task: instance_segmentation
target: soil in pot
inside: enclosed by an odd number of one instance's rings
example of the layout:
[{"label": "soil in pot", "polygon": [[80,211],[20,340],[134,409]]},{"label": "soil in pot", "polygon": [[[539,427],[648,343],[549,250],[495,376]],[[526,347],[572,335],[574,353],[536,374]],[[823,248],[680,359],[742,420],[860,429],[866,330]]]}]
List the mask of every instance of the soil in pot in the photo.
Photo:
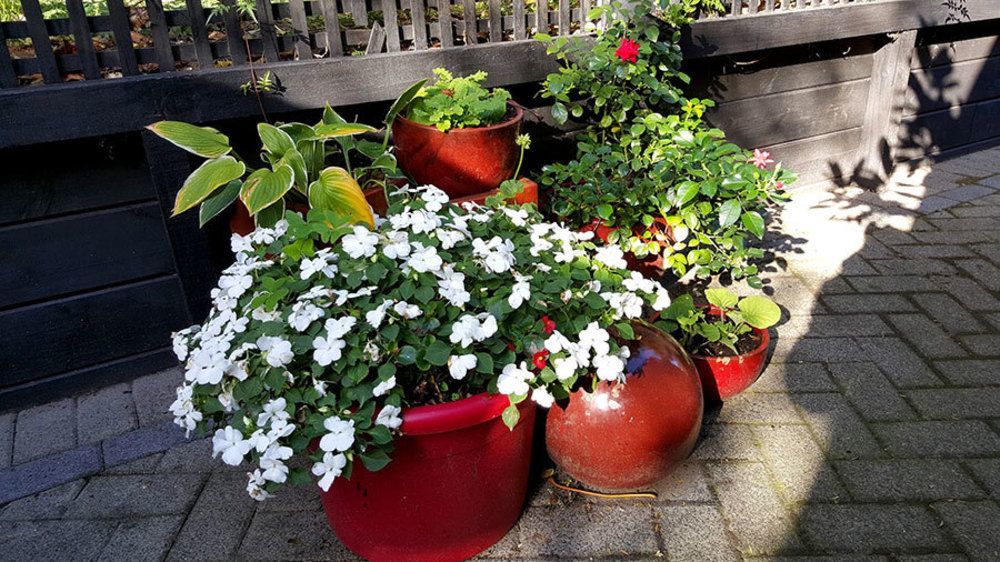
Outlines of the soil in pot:
[{"label": "soil in pot", "polygon": [[399,165],[419,184],[434,184],[453,198],[475,195],[497,188],[499,184],[512,176],[516,168],[519,152],[515,140],[520,131],[523,118],[523,109],[508,101],[510,109],[506,120],[496,125],[458,129],[442,132],[435,127],[417,123],[400,116],[392,124],[393,140]]},{"label": "soil in pot", "polygon": [[600,382],[594,392],[574,391],[564,409],[557,404],[549,410],[546,423],[546,443],[549,454],[564,472],[590,488],[606,491],[619,491],[646,488],[664,477],[691,454],[701,427],[703,404],[701,385],[697,372],[688,355],[672,337],[654,328],[638,323],[633,327],[640,340],[629,344],[633,352],[627,364],[625,384]]},{"label": "soil in pot", "polygon": [[721,402],[746,390],[761,374],[765,365],[770,338],[767,330],[754,328],[738,340],[736,345],[738,353],[734,354],[732,350],[719,343],[700,348],[699,352],[690,354],[701,378],[706,401],[713,403]]}]

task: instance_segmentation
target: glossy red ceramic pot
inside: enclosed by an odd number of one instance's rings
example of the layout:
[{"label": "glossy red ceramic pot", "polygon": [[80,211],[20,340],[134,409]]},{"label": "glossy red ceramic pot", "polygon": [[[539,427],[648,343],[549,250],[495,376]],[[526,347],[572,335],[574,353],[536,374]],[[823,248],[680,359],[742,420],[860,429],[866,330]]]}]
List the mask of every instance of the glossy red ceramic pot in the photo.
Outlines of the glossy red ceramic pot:
[{"label": "glossy red ceramic pot", "polygon": [[508,102],[515,112],[513,117],[506,121],[492,126],[463,128],[442,132],[435,127],[417,123],[401,116],[397,117],[392,124],[393,141],[399,166],[419,184],[433,184],[446,192],[452,198],[476,195],[497,188],[500,183],[512,177],[516,167],[520,150],[515,143],[523,118],[523,110],[515,104]]},{"label": "glossy red ceramic pot", "polygon": [[[539,205],[538,190],[538,184],[527,178],[521,178],[520,181],[524,186],[520,192],[513,198],[513,202],[520,205],[531,203]],[[500,189],[495,189],[485,192],[457,198],[452,198],[451,202],[457,204],[468,202],[484,205],[487,198],[497,194]]]},{"label": "glossy red ceramic pot", "polygon": [[632,354],[627,365],[625,383],[601,382],[592,394],[579,390],[572,394],[565,410],[556,405],[549,410],[546,427],[546,444],[550,457],[571,477],[592,488],[602,490],[631,490],[647,487],[661,479],[686,458],[694,448],[701,426],[703,410],[703,397],[698,373],[687,354],[673,338],[657,329],[636,323],[633,328],[640,340],[629,344]]},{"label": "glossy red ceramic pot", "polygon": [[514,526],[521,514],[526,497],[535,413],[534,403],[529,400],[519,404],[521,419],[512,431],[499,418],[510,402],[506,396],[484,394],[454,402],[406,409],[403,413],[402,435],[395,438],[391,462],[379,472],[368,472],[361,462],[355,462],[351,479],[337,478],[328,492],[322,493],[322,502],[330,523],[341,542],[352,551],[370,561],[428,561],[447,562],[467,559],[495,544]]},{"label": "glossy red ceramic pot", "polygon": [[[639,258],[630,252],[626,252],[625,259],[630,270],[639,272],[646,277],[656,279],[661,277],[667,269],[663,258],[662,249],[667,246],[667,241],[657,239],[661,249],[657,254]],[[618,229],[618,227],[608,227],[600,218],[595,220],[579,229],[584,232],[592,231],[602,241],[607,243],[610,234]],[[638,234],[644,231],[652,231],[656,236],[662,233],[663,237],[670,238],[672,229],[660,220],[648,229],[634,228],[633,232]]]},{"label": "glossy red ceramic pot", "polygon": [[[701,378],[705,399],[710,402],[720,402],[738,394],[748,388],[761,374],[765,364],[769,342],[769,331],[753,327],[753,331],[760,339],[760,344],[753,350],[741,355],[713,357],[692,353],[691,357]],[[709,314],[719,316],[718,310],[711,306]]]}]

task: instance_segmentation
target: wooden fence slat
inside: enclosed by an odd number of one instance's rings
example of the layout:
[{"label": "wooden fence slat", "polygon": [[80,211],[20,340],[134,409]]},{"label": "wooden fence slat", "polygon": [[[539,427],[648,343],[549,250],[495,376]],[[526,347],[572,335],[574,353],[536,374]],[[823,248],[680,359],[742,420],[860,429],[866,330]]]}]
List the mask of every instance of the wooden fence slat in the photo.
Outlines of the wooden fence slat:
[{"label": "wooden fence slat", "polygon": [[451,9],[451,0],[438,0],[439,24],[439,37],[442,48],[448,48],[454,45],[453,27]]},{"label": "wooden fence slat", "polygon": [[580,5],[581,16],[580,19],[580,29],[582,30],[586,28],[589,21],[590,21],[588,15],[592,8],[592,4],[591,0],[581,0]]},{"label": "wooden fence slat", "polygon": [[781,9],[784,10],[789,10],[790,8],[790,0],[781,0]]},{"label": "wooden fence slat", "polygon": [[758,13],[758,5],[759,1],[757,0],[748,0],[748,13],[750,14],[754,14]]},{"label": "wooden fence slat", "polygon": [[[742,0],[731,0],[732,4],[731,5],[731,15],[737,16],[741,14],[742,8]],[[803,0],[798,0],[801,1]]]},{"label": "wooden fence slat", "polygon": [[74,39],[77,53],[84,76],[88,80],[95,80],[101,78],[100,68],[97,62],[92,36],[83,5],[82,0],[67,0],[67,12]]},{"label": "wooden fence slat", "polygon": [[261,29],[261,36],[263,44],[263,54],[268,62],[279,62],[277,39],[275,29],[273,10],[270,0],[256,0],[258,21]]},{"label": "wooden fence slat", "polygon": [[415,49],[426,49],[428,46],[428,39],[424,0],[410,0],[411,12],[411,17],[414,35],[414,40],[413,45]]},{"label": "wooden fence slat", "polygon": [[387,51],[392,52],[396,52],[400,50],[400,27],[398,23],[396,0],[382,0],[384,28],[387,35]]},{"label": "wooden fence slat", "polygon": [[513,0],[513,36],[514,40],[522,40],[526,38],[525,4],[525,0]]},{"label": "wooden fence slat", "polygon": [[352,14],[352,18],[356,26],[361,27],[369,27],[367,8],[365,0],[344,0],[344,10]]},{"label": "wooden fence slat", "polygon": [[548,13],[546,0],[536,0],[535,9],[536,7],[535,15],[535,22],[536,33],[548,33]]},{"label": "wooden fence slat", "polygon": [[289,6],[293,28],[293,37],[295,50],[299,60],[308,60],[312,58],[312,51],[310,43],[310,37],[308,29],[308,24],[303,0],[289,0]]},{"label": "wooden fence slat", "polygon": [[386,34],[382,26],[379,25],[378,22],[372,22],[369,38],[365,52],[366,55],[371,54],[381,53],[386,42]]},{"label": "wooden fence slat", "polygon": [[229,48],[230,56],[233,65],[238,66],[246,65],[248,56],[247,48],[243,38],[243,33],[241,25],[241,15],[238,10],[235,0],[223,0],[223,5],[227,7],[223,15],[223,19],[225,26],[227,43]]},{"label": "wooden fence slat", "polygon": [[139,73],[138,66],[131,35],[132,31],[131,23],[129,19],[129,12],[122,0],[107,0],[108,7],[115,47],[119,54],[119,64],[124,75],[135,75]]},{"label": "wooden fence slat", "polygon": [[38,0],[20,0],[27,23],[27,27],[43,78],[46,83],[54,83],[61,82],[61,76],[56,61],[52,45]]},{"label": "wooden fence slat", "polygon": [[147,13],[150,20],[150,28],[153,39],[153,45],[160,72],[170,72],[175,70],[175,65],[169,35],[169,28],[166,22],[166,15],[163,7],[162,0],[146,0]]},{"label": "wooden fence slat", "polygon": [[324,23],[324,31],[326,38],[327,49],[332,57],[338,57],[343,55],[343,45],[337,11],[336,0],[321,0]]},{"label": "wooden fence slat", "polygon": [[502,25],[502,17],[500,0],[489,0],[489,42],[498,42],[502,41],[503,32]]},{"label": "wooden fence slat", "polygon": [[775,4],[775,0],[766,0],[765,3],[765,11],[770,12],[774,10]]},{"label": "wooden fence slat", "polygon": [[463,0],[463,17],[465,28],[465,45],[472,45],[478,43],[478,30],[475,0]]},{"label": "wooden fence slat", "polygon": [[5,35],[2,26],[0,26],[0,88],[8,88],[18,86],[19,82],[13,66],[13,62],[9,52]]},{"label": "wooden fence slat", "polygon": [[185,0],[193,36],[197,61],[201,68],[211,68],[214,64],[214,60],[207,33],[206,20],[201,0]]},{"label": "wooden fence slat", "polygon": [[571,25],[569,0],[559,0],[558,15],[558,35],[569,35],[571,32]]}]

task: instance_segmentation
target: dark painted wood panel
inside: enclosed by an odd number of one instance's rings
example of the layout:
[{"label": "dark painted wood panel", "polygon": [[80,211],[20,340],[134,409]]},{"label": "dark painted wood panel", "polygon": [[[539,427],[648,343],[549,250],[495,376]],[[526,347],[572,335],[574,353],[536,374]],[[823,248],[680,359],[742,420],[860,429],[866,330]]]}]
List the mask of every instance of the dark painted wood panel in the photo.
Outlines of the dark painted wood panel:
[{"label": "dark painted wood panel", "polygon": [[849,82],[783,93],[721,104],[706,114],[711,123],[727,132],[728,136],[741,145],[752,147],[771,145],[860,126],[868,88],[868,80],[858,80]]},{"label": "dark painted wood panel", "polygon": [[904,118],[899,130],[899,144],[898,159],[909,159],[957,148],[965,145],[1000,137],[1000,99],[989,100],[912,116]]},{"label": "dark painted wood panel", "polygon": [[1000,97],[1000,56],[967,61],[945,66],[939,66],[926,69],[918,69],[911,72],[903,110],[905,115],[919,114],[951,107]]},{"label": "dark painted wood panel", "polygon": [[170,332],[182,327],[187,321],[180,284],[175,275],[0,313],[0,325],[4,330],[4,337],[0,339],[0,388],[20,384],[159,349],[168,343]]},{"label": "dark painted wood panel", "polygon": [[995,35],[996,29],[985,28],[981,30],[970,30],[970,33],[981,33],[987,36],[972,38],[962,38],[955,41],[951,33],[944,37],[932,37],[924,39],[928,41],[941,41],[918,46],[910,63],[912,69],[947,65],[959,62],[1000,55],[1000,39]]},{"label": "dark painted wood panel", "polygon": [[861,137],[861,127],[850,129],[767,147],[775,161],[781,163],[783,167],[792,171],[799,177],[794,188],[799,188],[821,181],[835,179],[853,174],[856,161],[856,150]]},{"label": "dark painted wood panel", "polygon": [[159,204],[154,202],[134,206],[0,228],[0,277],[0,310],[24,303],[173,272],[173,260]]}]

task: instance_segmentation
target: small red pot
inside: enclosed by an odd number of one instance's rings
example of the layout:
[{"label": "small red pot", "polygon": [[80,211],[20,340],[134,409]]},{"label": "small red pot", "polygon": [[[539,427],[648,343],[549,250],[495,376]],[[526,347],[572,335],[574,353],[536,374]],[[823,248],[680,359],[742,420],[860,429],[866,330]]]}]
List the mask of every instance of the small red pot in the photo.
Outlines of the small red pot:
[{"label": "small red pot", "polygon": [[[692,353],[691,357],[700,375],[706,401],[717,403],[736,395],[747,389],[762,373],[766,359],[769,342],[769,334],[767,330],[752,328],[761,339],[761,343],[752,351],[741,355],[714,357]],[[710,307],[709,314],[719,316],[720,314],[715,307]]]},{"label": "small red pot", "polygon": [[[539,204],[538,191],[538,184],[527,178],[520,178],[520,182],[525,186],[522,189],[511,201],[516,204],[522,205],[528,203]],[[498,193],[499,188],[485,192],[458,198],[452,198],[451,202],[457,204],[468,202],[484,205],[487,198]]]},{"label": "small red pot", "polygon": [[568,475],[592,488],[603,490],[629,490],[647,487],[661,479],[686,458],[694,448],[702,423],[703,403],[701,385],[697,372],[688,355],[672,337],[654,328],[635,323],[634,329],[640,340],[630,343],[632,354],[626,367],[627,377],[624,384],[601,382],[592,394],[579,390],[572,394],[565,410],[556,405],[549,410],[546,427],[546,444],[550,456]]},{"label": "small red pot", "polygon": [[454,129],[443,133],[435,127],[417,123],[401,116],[396,117],[392,125],[393,139],[399,166],[419,184],[433,184],[446,192],[452,198],[475,195],[497,188],[499,184],[512,176],[517,164],[519,149],[515,143],[523,118],[523,109],[508,101],[516,114],[507,121],[491,126]]},{"label": "small red pot", "polygon": [[377,473],[366,470],[361,462],[354,462],[351,479],[339,478],[321,497],[329,522],[342,543],[353,552],[371,561],[457,561],[469,558],[495,544],[514,526],[521,514],[526,497],[535,413],[534,403],[529,400],[519,404],[521,419],[512,431],[499,418],[510,402],[506,396],[482,394],[446,404],[410,408],[403,412],[402,435],[395,439],[391,462]]},{"label": "small red pot", "polygon": [[[661,251],[654,255],[639,258],[630,252],[626,252],[625,259],[630,270],[636,271],[649,278],[661,278],[666,270],[666,266],[662,254],[662,249],[668,244],[664,241],[659,240]],[[600,219],[595,219],[580,229],[583,233],[593,231],[597,237],[607,244],[611,233],[619,229],[619,227],[609,227]],[[669,239],[672,233],[671,228],[660,219],[649,228],[636,227],[631,230],[637,234],[646,231],[656,234],[662,233]]]}]

